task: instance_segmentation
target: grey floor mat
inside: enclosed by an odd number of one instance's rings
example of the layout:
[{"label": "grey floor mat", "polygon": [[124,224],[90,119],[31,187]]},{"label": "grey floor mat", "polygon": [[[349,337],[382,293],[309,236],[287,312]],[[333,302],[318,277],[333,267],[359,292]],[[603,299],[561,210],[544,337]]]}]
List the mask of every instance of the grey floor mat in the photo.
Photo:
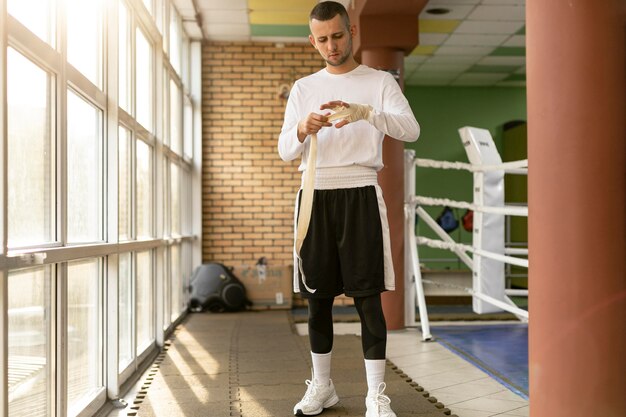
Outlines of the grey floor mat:
[{"label": "grey floor mat", "polygon": [[[137,397],[129,407],[127,415],[146,417],[208,416],[213,417],[267,417],[290,416],[294,405],[306,390],[305,379],[310,378],[310,355],[306,337],[298,336],[293,329],[290,311],[264,311],[223,314],[200,313],[190,315],[177,329],[145,377]],[[367,391],[360,338],[356,336],[335,336],[332,364],[332,376],[340,401],[337,405],[324,411],[322,416],[362,417],[365,413],[364,396]],[[419,416],[426,417],[439,417],[450,415],[450,411],[388,361],[386,376],[387,388],[386,392],[392,400],[392,407],[399,417]]]}]

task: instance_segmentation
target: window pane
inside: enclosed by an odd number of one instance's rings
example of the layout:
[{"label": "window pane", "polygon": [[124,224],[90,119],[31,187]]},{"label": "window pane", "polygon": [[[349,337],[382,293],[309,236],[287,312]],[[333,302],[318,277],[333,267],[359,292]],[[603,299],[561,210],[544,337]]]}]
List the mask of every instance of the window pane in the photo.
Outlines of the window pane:
[{"label": "window pane", "polygon": [[163,77],[163,83],[162,118],[162,128],[164,133],[163,138],[163,144],[166,146],[171,147],[170,142],[170,124],[171,118],[170,114],[171,108],[171,90],[169,86],[170,80],[170,74],[168,69],[164,67],[162,71]]},{"label": "window pane", "polygon": [[183,128],[184,136],[184,156],[188,158],[193,158],[193,108],[191,104],[186,100],[184,111],[184,124]]},{"label": "window pane", "polygon": [[171,235],[181,235],[180,206],[180,178],[179,167],[175,163],[171,163],[170,179],[171,183],[170,182],[171,222]]},{"label": "window pane", "polygon": [[152,47],[141,30],[137,28],[136,35],[136,116],[137,120],[143,127],[152,132],[153,130],[153,76],[152,53]]},{"label": "window pane", "polygon": [[136,168],[137,172],[136,176],[137,186],[136,196],[137,236],[139,238],[151,237],[153,235],[152,228],[153,211],[152,198],[153,189],[152,184],[152,148],[143,141],[137,140],[136,156],[137,160]]},{"label": "window pane", "polygon": [[181,219],[181,234],[186,235],[193,234],[192,230],[191,207],[191,176],[189,172],[181,168],[181,201],[180,205]]},{"label": "window pane", "polygon": [[170,80],[170,145],[172,150],[179,155],[182,153],[182,111],[181,92],[176,83],[172,80]]},{"label": "window pane", "polygon": [[118,72],[118,103],[128,114],[132,114],[131,103],[131,90],[129,83],[131,79],[130,54],[130,29],[128,17],[128,11],[125,1],[119,1],[119,11],[118,58],[118,63],[119,67]]},{"label": "window pane", "polygon": [[103,14],[101,11],[102,4],[101,0],[94,1],[76,0],[66,0],[67,28],[67,56],[70,63],[98,87],[102,86],[101,78],[103,61],[102,58],[102,18]]},{"label": "window pane", "polygon": [[8,13],[12,15],[37,36],[55,48],[55,38],[56,28],[55,24],[56,16],[56,5],[54,0],[8,0],[7,5]]},{"label": "window pane", "polygon": [[118,279],[118,319],[119,351],[119,364],[118,371],[121,372],[126,368],[133,358],[132,337],[132,278],[131,257],[131,253],[126,253],[119,256]]},{"label": "window pane", "polygon": [[8,376],[9,416],[48,416],[51,412],[50,395],[51,389],[50,354],[50,277],[49,268],[42,267],[9,273],[8,279]]},{"label": "window pane", "polygon": [[137,288],[136,292],[137,306],[137,316],[136,320],[137,326],[137,344],[138,348],[137,352],[138,356],[154,339],[154,321],[152,263],[152,256],[150,251],[137,253]]},{"label": "window pane", "polygon": [[181,45],[182,41],[180,29],[179,16],[175,8],[172,6],[170,10],[170,20],[169,43],[169,54],[170,62],[175,71],[179,74],[181,74],[181,68],[180,70],[181,60]]},{"label": "window pane", "polygon": [[67,181],[68,191],[67,226],[69,242],[91,242],[101,240],[101,219],[103,191],[102,186],[102,154],[101,150],[102,136],[102,112],[71,91],[68,91],[67,116]]},{"label": "window pane", "polygon": [[175,321],[181,313],[182,305],[182,285],[181,272],[180,245],[173,245],[170,247],[171,285],[171,322]]},{"label": "window pane", "polygon": [[182,46],[182,64],[181,68],[182,74],[181,76],[183,84],[186,86],[190,86],[191,83],[190,78],[190,42],[188,38],[184,36]]},{"label": "window pane", "polygon": [[153,1],[151,0],[143,0],[143,2],[147,10],[151,13],[153,13]]},{"label": "window pane", "polygon": [[101,350],[102,339],[101,334],[102,323],[100,311],[101,273],[100,261],[96,259],[84,261],[68,263],[67,276],[67,333],[68,361],[67,365],[68,379],[68,385],[67,396],[69,415],[76,415],[84,405],[84,402],[92,399],[98,389],[103,386],[102,375],[103,360]]},{"label": "window pane", "polygon": [[[154,4],[154,8],[155,12],[154,15],[156,23],[157,29],[162,36],[164,33],[164,29],[165,25],[163,9],[163,0],[143,0],[145,1],[149,1]],[[164,52],[168,51],[167,50],[167,46],[164,38],[162,43]]]},{"label": "window pane", "polygon": [[131,223],[131,168],[130,145],[130,132],[126,129],[120,126],[119,131],[118,158],[118,232],[120,241],[131,239],[130,227]]},{"label": "window pane", "polygon": [[[171,274],[167,272],[170,270],[169,261],[169,251],[167,250],[160,253],[164,254],[159,256],[158,256],[156,260],[157,268],[161,268],[159,269],[166,272],[163,273],[163,282],[158,283],[165,289],[171,288]],[[167,330],[172,321],[170,320],[171,314],[171,303],[170,301],[172,297],[171,291],[162,291],[162,296],[161,300],[163,307],[162,315],[163,321],[162,325],[163,330]]]},{"label": "window pane", "polygon": [[8,154],[8,247],[28,246],[55,241],[55,214],[54,195],[55,191],[54,148],[52,138],[53,124],[51,106],[53,99],[52,86],[53,80],[50,75],[13,49],[8,47],[7,52]]}]

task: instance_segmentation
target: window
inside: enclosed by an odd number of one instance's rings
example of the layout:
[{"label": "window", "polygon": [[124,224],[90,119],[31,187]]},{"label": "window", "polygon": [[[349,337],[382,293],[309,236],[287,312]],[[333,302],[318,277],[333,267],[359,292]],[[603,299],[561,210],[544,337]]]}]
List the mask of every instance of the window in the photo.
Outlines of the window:
[{"label": "window", "polygon": [[170,107],[169,111],[170,115],[170,144],[172,151],[180,155],[182,152],[182,107],[181,92],[178,86],[174,80],[170,80]]},{"label": "window", "polygon": [[4,247],[0,248],[0,279],[5,303],[0,302],[4,356],[0,391],[2,416],[69,417],[93,415],[108,402],[108,393],[121,392],[159,348],[154,341],[164,339],[185,308],[192,262],[200,257],[191,220],[190,195],[200,192],[199,167],[192,158],[195,101],[189,94],[191,79],[199,80],[201,48],[185,36],[182,19],[170,0],[8,0],[0,0],[0,38],[2,42],[0,105],[2,128],[0,170],[6,176],[0,183],[0,195],[4,196],[0,219]]},{"label": "window", "polygon": [[169,58],[173,68],[180,75],[181,73],[181,52],[182,42],[180,17],[173,5],[170,10],[169,42]]},{"label": "window", "polygon": [[171,302],[171,317],[170,319],[172,322],[176,320],[182,311],[182,286],[180,249],[180,245],[172,245],[170,248],[170,270],[171,278],[170,282]]},{"label": "window", "polygon": [[170,174],[170,212],[171,216],[170,221],[171,232],[170,235],[181,235],[181,204],[180,206],[181,201],[180,178],[179,167],[175,163],[171,163]]},{"label": "window", "polygon": [[131,203],[132,199],[131,190],[131,176],[132,172],[131,163],[131,147],[130,132],[125,128],[120,126],[118,130],[119,131],[118,148],[118,239],[122,241],[131,239],[131,228],[132,208]]},{"label": "window", "polygon": [[54,47],[56,46],[56,27],[55,23],[56,19],[56,2],[53,0],[8,0],[7,5],[8,12],[25,26],[38,37]]},{"label": "window", "polygon": [[185,96],[184,115],[184,122],[183,131],[184,135],[183,152],[184,157],[191,159],[193,156],[193,108],[189,99]]},{"label": "window", "polygon": [[138,140],[136,147],[136,155],[137,160],[136,167],[137,172],[136,177],[137,184],[136,188],[137,238],[153,237],[153,231],[152,225],[153,221],[153,205],[152,201],[153,197],[152,174],[152,148],[143,141]]},{"label": "window", "polygon": [[67,217],[68,241],[72,243],[98,241],[102,239],[102,228],[101,224],[103,195],[102,178],[102,112],[72,91],[68,89],[67,120],[68,135],[67,140]]},{"label": "window", "polygon": [[55,150],[53,139],[52,105],[54,98],[52,87],[54,79],[46,72],[12,48],[8,48],[7,52],[8,154],[8,246],[14,248],[48,243],[56,240],[55,231]]},{"label": "window", "polygon": [[91,1],[77,0],[66,0],[67,54],[68,61],[94,84],[100,88],[102,87],[103,62],[102,55],[102,18],[104,15],[101,10],[102,6],[102,0]]},{"label": "window", "polygon": [[143,127],[149,131],[153,132],[153,81],[154,67],[152,61],[152,47],[141,30],[137,28],[136,35],[136,75],[136,116],[137,120]]},{"label": "window", "polygon": [[136,292],[137,306],[137,355],[140,355],[154,339],[154,324],[153,281],[152,254],[151,250],[137,253],[137,288]]},{"label": "window", "polygon": [[134,357],[133,346],[133,311],[132,258],[130,253],[119,254],[118,277],[118,335],[119,359],[118,372],[123,371],[130,363]]},{"label": "window", "polygon": [[146,9],[152,14],[153,12],[153,0],[143,0],[143,3]]},{"label": "window", "polygon": [[68,388],[67,395],[69,414],[76,415],[82,408],[85,402],[91,400],[103,383],[102,327],[101,262],[98,258],[84,261],[69,262],[67,266],[67,365],[68,379],[67,384]]},{"label": "window", "polygon": [[51,345],[50,338],[50,293],[51,274],[49,266],[10,272],[8,278],[8,360],[9,366],[8,373],[9,415],[43,417],[51,415],[51,405],[50,401],[53,377],[50,366]]},{"label": "window", "polygon": [[130,24],[127,7],[125,1],[119,1],[119,19],[118,26],[119,30],[118,37],[118,105],[125,110],[128,114],[132,114],[131,97],[131,93],[132,89],[130,85],[131,79],[130,53],[131,39]]}]

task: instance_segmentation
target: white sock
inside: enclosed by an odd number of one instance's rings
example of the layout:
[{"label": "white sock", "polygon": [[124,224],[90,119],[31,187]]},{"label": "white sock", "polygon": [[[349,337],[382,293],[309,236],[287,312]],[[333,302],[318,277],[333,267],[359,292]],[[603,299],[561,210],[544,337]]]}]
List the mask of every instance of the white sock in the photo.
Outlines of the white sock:
[{"label": "white sock", "polygon": [[368,396],[377,394],[378,389],[380,383],[384,382],[386,361],[385,359],[375,360],[371,360],[365,359],[365,364],[367,380],[368,388]]},{"label": "white sock", "polygon": [[313,368],[313,373],[314,379],[316,383],[321,384],[328,385],[330,380],[331,358],[331,352],[324,354],[319,354],[311,352]]}]

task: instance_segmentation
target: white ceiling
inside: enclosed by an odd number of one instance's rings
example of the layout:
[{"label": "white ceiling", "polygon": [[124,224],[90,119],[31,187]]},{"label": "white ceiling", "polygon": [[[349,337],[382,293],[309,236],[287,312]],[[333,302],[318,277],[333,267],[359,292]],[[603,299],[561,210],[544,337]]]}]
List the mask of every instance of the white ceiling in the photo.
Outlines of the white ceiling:
[{"label": "white ceiling", "polygon": [[[510,86],[525,86],[525,0],[430,0],[420,15],[420,44],[405,60],[405,80],[407,84],[420,85]],[[306,42],[306,36],[284,35],[274,33],[270,36],[260,36],[254,34],[255,27],[272,27],[272,25],[260,25],[249,5],[253,4],[257,9],[262,7],[266,17],[264,23],[271,19],[273,10],[278,24],[281,16],[288,12],[301,14],[303,3],[310,7],[311,0],[173,0],[183,19],[187,33],[191,38],[218,41],[275,41]],[[201,16],[202,32],[196,22],[196,9]],[[434,14],[432,9],[446,9],[446,14]],[[348,7],[351,0],[340,0]]]}]

